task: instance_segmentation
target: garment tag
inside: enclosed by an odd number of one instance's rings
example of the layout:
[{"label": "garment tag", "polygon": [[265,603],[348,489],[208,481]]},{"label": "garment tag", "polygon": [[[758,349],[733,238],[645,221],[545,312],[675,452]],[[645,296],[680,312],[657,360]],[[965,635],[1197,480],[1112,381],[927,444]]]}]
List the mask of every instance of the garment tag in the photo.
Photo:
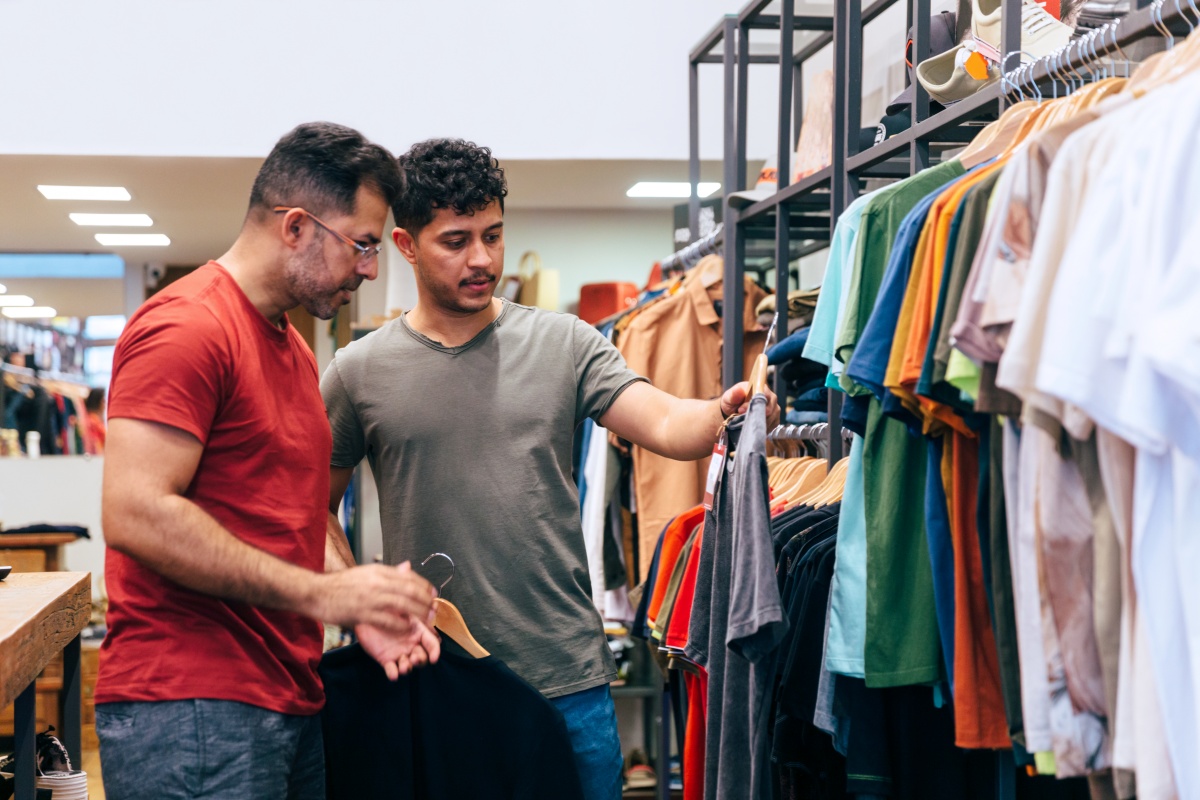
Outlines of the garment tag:
[{"label": "garment tag", "polygon": [[725,465],[725,457],[728,451],[725,430],[722,430],[714,449],[707,477],[705,495],[702,503],[705,509],[711,511],[713,506],[716,484],[720,471]]}]

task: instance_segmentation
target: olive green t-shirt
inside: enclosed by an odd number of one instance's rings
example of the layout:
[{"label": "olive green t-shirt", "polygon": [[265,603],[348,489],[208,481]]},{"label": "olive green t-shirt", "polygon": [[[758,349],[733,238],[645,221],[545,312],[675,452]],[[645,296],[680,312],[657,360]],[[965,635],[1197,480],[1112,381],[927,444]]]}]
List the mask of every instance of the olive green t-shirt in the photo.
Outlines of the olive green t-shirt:
[{"label": "olive green t-shirt", "polygon": [[332,466],[350,467],[367,457],[378,487],[385,562],[394,564],[409,560],[416,565],[433,552],[448,553],[457,567],[443,595],[458,607],[476,640],[549,698],[604,685],[615,677],[615,667],[592,596],[577,491],[572,475],[573,433],[579,422],[604,415],[623,390],[641,378],[629,370],[616,348],[595,329],[575,317],[505,302],[497,319],[465,345],[447,348],[412,329],[403,316],[338,352],[320,383],[333,434]]}]

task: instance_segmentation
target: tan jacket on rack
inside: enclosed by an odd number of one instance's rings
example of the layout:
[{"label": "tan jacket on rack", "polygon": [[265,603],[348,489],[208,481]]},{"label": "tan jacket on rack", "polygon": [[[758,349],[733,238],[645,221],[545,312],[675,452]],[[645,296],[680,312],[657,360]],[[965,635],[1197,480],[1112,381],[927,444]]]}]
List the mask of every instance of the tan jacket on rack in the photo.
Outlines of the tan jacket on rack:
[{"label": "tan jacket on rack", "polygon": [[[706,289],[693,270],[679,292],[643,309],[630,323],[617,344],[630,369],[648,379],[658,388],[680,398],[711,399],[721,396],[722,341],[723,327],[713,303],[724,298],[721,282]],[[709,459],[684,463],[659,456],[635,446],[632,453],[638,522],[640,581],[646,577],[659,535],[672,518],[702,502]],[[758,327],[755,308],[767,294],[746,276],[743,321],[745,332],[743,369],[748,377],[755,356],[762,352],[765,335]]]}]

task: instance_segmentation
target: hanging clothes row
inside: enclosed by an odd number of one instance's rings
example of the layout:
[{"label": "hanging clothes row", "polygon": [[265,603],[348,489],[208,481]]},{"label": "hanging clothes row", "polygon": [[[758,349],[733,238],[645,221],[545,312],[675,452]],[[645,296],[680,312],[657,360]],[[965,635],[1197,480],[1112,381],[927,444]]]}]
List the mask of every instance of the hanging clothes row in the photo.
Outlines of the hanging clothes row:
[{"label": "hanging clothes row", "polygon": [[[956,752],[1010,752],[1027,773],[1086,779],[1095,797],[1200,797],[1199,652],[1190,608],[1199,558],[1189,540],[1200,494],[1200,386],[1182,349],[1197,341],[1200,315],[1195,230],[1180,214],[1195,198],[1200,92],[1200,40],[1189,40],[1125,78],[1098,79],[1065,98],[1017,103],[958,157],[855,200],[839,220],[805,356],[829,366],[828,385],[844,393],[843,422],[855,432],[839,518],[822,664],[834,680],[835,709],[844,687],[857,687],[848,696],[851,739],[860,729],[855,691],[886,716],[878,727],[914,724],[899,717],[947,708]],[[944,796],[912,793],[894,781],[893,796]],[[883,693],[908,686],[908,701]],[[967,781],[981,775],[968,760]],[[1165,141],[1146,132],[1172,131]]]},{"label": "hanging clothes row", "polygon": [[88,408],[88,399],[93,390],[87,385],[68,380],[45,377],[31,369],[2,364],[3,379],[0,393],[4,415],[3,428],[17,431],[21,449],[25,451],[28,435],[32,430],[39,434],[41,455],[102,454],[104,448],[105,426],[99,412]]},{"label": "hanging clothes row", "polygon": [[[615,565],[611,548],[607,575],[604,568],[604,543],[610,540],[624,544],[627,534],[632,547],[623,549],[623,566],[636,584],[646,577],[658,534],[675,516],[702,501],[709,461],[678,462],[618,441],[597,424],[586,422],[580,434],[576,465],[595,601],[605,618],[628,621],[632,611],[621,598],[604,594],[598,587],[612,588]],[[663,390],[681,398],[710,399],[721,396],[721,363],[723,300],[723,261],[718,255],[705,256],[681,278],[647,289],[632,309],[599,324],[600,330],[615,342],[630,368]],[[758,325],[756,308],[768,294],[747,276],[742,317],[746,332],[744,348],[747,377],[755,355],[762,352],[766,331]],[[614,526],[624,512],[611,506],[618,489],[616,466],[602,472],[600,465],[612,463],[609,444],[631,456],[632,486],[627,508],[636,516],[636,525]],[[601,496],[592,496],[597,486],[605,487]]]}]

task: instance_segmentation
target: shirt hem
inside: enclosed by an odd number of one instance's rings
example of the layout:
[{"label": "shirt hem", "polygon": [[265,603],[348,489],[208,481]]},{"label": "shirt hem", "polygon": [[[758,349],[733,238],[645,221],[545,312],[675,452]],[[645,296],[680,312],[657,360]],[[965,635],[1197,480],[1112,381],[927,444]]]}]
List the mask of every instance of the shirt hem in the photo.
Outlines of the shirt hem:
[{"label": "shirt hem", "polygon": [[[153,695],[146,693],[133,693],[120,691],[107,690],[95,692],[94,702],[97,706],[112,703],[146,703],[175,702],[193,700],[206,700],[236,702],[280,714],[295,716],[311,716],[320,712],[324,706],[324,696],[318,701],[302,701],[291,703],[277,702],[266,702],[261,698],[252,698],[245,696],[231,696],[235,693],[205,692],[169,693],[165,695]],[[280,698],[270,698],[275,701]]]},{"label": "shirt hem", "polygon": [[940,670],[939,666],[933,666],[882,673],[871,673],[865,676],[865,681],[868,688],[889,688],[901,686],[929,684],[937,682],[940,678]]},{"label": "shirt hem", "polygon": [[831,673],[848,677],[862,679],[865,677],[865,668],[861,662],[844,659],[831,659],[827,658],[825,664],[827,671]]},{"label": "shirt hem", "polygon": [[608,670],[601,676],[586,678],[576,682],[538,691],[545,697],[551,699],[609,684],[618,677],[615,669]]}]

